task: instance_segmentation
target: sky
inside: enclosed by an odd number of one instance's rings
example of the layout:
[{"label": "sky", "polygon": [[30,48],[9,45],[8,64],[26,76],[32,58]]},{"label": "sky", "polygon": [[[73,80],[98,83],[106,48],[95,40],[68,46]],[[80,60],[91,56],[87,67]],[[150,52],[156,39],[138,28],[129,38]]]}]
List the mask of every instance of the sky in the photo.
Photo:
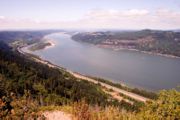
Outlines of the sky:
[{"label": "sky", "polygon": [[141,29],[180,29],[180,0],[0,0],[0,29],[62,29],[66,28],[71,29],[71,28],[80,29]]}]

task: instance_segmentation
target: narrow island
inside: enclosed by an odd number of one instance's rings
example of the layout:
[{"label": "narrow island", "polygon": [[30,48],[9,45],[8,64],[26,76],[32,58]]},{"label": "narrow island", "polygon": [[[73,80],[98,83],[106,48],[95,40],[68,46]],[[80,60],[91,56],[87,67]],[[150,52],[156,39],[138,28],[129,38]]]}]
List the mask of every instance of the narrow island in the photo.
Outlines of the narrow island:
[{"label": "narrow island", "polygon": [[55,44],[50,41],[45,40],[41,40],[40,42],[34,44],[28,48],[30,51],[35,51],[44,49],[54,46]]}]

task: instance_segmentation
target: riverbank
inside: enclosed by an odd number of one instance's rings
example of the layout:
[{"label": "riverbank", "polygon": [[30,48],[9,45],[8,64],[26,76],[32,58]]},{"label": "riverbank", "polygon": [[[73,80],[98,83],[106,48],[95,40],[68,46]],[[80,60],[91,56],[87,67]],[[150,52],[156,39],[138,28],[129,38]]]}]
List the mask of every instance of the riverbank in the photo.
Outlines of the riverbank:
[{"label": "riverbank", "polygon": [[[110,45],[106,45],[96,44],[98,45],[94,45],[100,48],[110,49],[116,51],[125,50],[138,52],[147,54],[152,55],[165,57],[169,58],[173,58],[180,59],[180,57],[178,56],[173,55],[169,54],[164,54],[156,52],[147,51],[143,51],[138,49],[132,48],[124,48],[118,47],[118,48],[114,46]],[[45,36],[40,42],[34,44],[35,46],[35,50],[30,50],[32,51],[41,50],[51,48],[55,46],[56,44],[50,39]],[[33,47],[32,45],[31,47]]]},{"label": "riverbank", "polygon": [[[72,37],[67,34],[57,34],[53,35],[48,35],[47,38],[52,39],[56,43],[56,47],[46,50],[42,50],[30,53],[41,56],[47,60],[54,61],[57,65],[62,66],[71,70],[75,71],[84,75],[99,77],[121,84],[122,83],[126,85],[131,88],[145,89],[144,90],[157,92],[162,89],[170,89],[176,87],[177,82],[179,77],[178,72],[180,63],[179,59],[171,59],[164,57],[155,56],[153,55],[143,54],[139,52],[132,52],[127,50],[123,50],[118,52],[111,51],[113,50],[102,49],[90,44],[82,44],[75,41],[70,38]],[[169,76],[178,76],[174,78],[176,79],[171,80],[172,78]],[[82,64],[76,64],[80,62]],[[163,84],[156,84],[161,83]]]},{"label": "riverbank", "polygon": [[47,43],[51,44],[42,49],[47,49],[55,46],[55,43],[50,39],[46,40],[47,42]]},{"label": "riverbank", "polygon": [[110,49],[116,51],[125,50],[138,52],[147,54],[152,55],[165,57],[172,58],[180,59],[180,57],[178,56],[173,55],[169,54],[164,54],[155,52],[145,51],[140,50],[136,49],[124,48],[116,48],[112,46],[96,45],[94,45],[100,48]]},{"label": "riverbank", "polygon": [[[138,101],[143,102],[149,101],[150,99],[139,95],[134,93],[129,92],[119,88],[112,86],[102,82],[96,80],[85,76],[78,73],[74,72],[70,70],[68,70],[53,64],[51,62],[44,60],[39,57],[37,57],[31,56],[32,59],[36,62],[47,65],[50,67],[62,70],[64,70],[69,73],[75,77],[79,79],[88,81],[106,88],[106,89],[110,89],[117,93],[120,93],[132,98]],[[18,53],[25,54],[23,55],[29,54],[22,50],[22,48],[20,48],[16,49],[20,52]],[[114,97],[117,99],[117,96]]]}]

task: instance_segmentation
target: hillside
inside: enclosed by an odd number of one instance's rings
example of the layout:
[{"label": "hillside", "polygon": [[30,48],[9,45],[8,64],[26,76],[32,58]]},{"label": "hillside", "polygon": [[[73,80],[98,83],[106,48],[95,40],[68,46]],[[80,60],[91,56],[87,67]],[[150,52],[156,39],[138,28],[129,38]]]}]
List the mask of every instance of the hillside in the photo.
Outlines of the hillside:
[{"label": "hillside", "polygon": [[[57,69],[53,69],[49,67],[46,65],[37,63],[23,56],[19,55],[19,53],[11,51],[11,48],[9,47],[5,44],[1,42],[0,47],[0,54],[1,82],[3,82],[5,88],[4,88],[2,93],[9,93],[10,91],[19,96],[23,96],[25,91],[31,91],[32,96],[36,97],[37,94],[47,94],[44,96],[48,97],[52,96],[57,97],[58,103],[55,98],[54,101],[48,101],[50,102],[54,102],[52,103],[61,105],[59,104],[67,103],[71,101],[76,101],[81,99],[82,98],[86,98],[86,100],[90,103],[95,103],[104,104],[105,101],[106,103],[107,98],[101,90],[96,86],[84,81],[79,81],[74,77],[70,75],[64,71],[60,71]],[[43,95],[42,98],[44,98]],[[43,102],[40,103],[43,104]],[[43,92],[41,93],[38,92]]]},{"label": "hillside", "polygon": [[[43,116],[44,111],[58,111],[67,113],[74,117],[78,120],[113,120],[128,119],[132,120],[145,119],[170,119],[175,120],[180,118],[179,112],[180,100],[179,96],[179,92],[175,90],[167,91],[162,91],[159,95],[157,100],[150,101],[144,104],[140,102],[136,101],[121,94],[120,96],[127,99],[119,101],[107,93],[107,90],[110,94],[113,90],[111,89],[109,90],[104,88],[100,85],[89,82],[73,76],[63,69],[59,69],[50,67],[46,64],[42,64],[31,59],[31,56],[27,56],[20,53],[15,49],[7,45],[17,41],[13,39],[5,43],[1,41],[0,44],[0,111],[0,119],[6,120],[7,119],[35,119]],[[99,81],[110,84],[117,87],[122,88],[122,86],[111,83],[99,79]],[[138,91],[142,94],[145,92]],[[128,89],[127,87],[122,89]],[[134,101],[132,103],[128,101]]]},{"label": "hillside", "polygon": [[133,49],[155,53],[166,54],[170,55],[179,56],[180,58],[180,32],[166,31],[145,30],[144,30],[140,30],[142,31],[131,31],[119,32],[115,31],[101,32],[84,32],[73,35],[72,38],[73,39],[77,41],[85,42],[89,43],[94,44],[101,47],[115,49],[115,50],[126,49]]},{"label": "hillside", "polygon": [[15,41],[24,41],[24,40],[28,42],[28,44],[31,44],[40,40],[44,35],[49,34],[55,32],[53,31],[1,31],[0,34],[0,41],[2,41],[6,43],[11,43]]},{"label": "hillside", "polygon": [[[112,98],[103,91],[99,86],[92,83],[86,81],[82,81],[74,77],[66,71],[57,69],[56,68],[52,68],[47,65],[43,64],[33,61],[30,57],[22,55],[15,49],[13,49],[3,42],[0,42],[0,92],[1,90],[0,96],[1,102],[6,103],[5,106],[0,108],[2,114],[0,114],[1,117],[5,117],[10,114],[14,108],[12,104],[15,101],[20,101],[25,98],[29,101],[24,105],[28,107],[27,103],[32,102],[32,104],[37,104],[32,108],[37,107],[51,105],[65,105],[70,104],[74,102],[77,102],[83,99],[89,104],[93,105],[106,106],[112,105],[121,107],[125,109],[133,111],[138,109],[136,105],[132,105],[124,101],[120,102]],[[13,42],[9,42],[10,45]],[[30,110],[32,109],[28,109],[28,111]]]}]

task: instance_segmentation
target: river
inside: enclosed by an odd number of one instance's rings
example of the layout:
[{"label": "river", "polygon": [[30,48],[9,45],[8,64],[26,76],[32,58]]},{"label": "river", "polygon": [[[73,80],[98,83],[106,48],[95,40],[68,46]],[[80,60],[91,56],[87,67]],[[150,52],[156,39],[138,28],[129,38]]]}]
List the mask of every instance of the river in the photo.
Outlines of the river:
[{"label": "river", "polygon": [[[169,89],[177,87],[180,83],[180,59],[171,58],[160,56],[147,54],[136,51],[132,51],[126,50],[115,51],[108,49],[102,48],[86,43],[82,43],[72,40],[70,35],[61,33],[56,33],[58,34],[53,34],[46,36],[49,39],[51,39],[51,42],[55,43],[55,46],[50,48],[36,51],[32,52],[33,51],[28,51],[38,56],[55,64],[76,72],[78,72],[87,75],[99,77],[103,78],[119,83],[123,83],[129,86],[134,87],[142,88],[147,90],[156,91],[163,89]],[[23,50],[27,52],[27,48]]]}]

